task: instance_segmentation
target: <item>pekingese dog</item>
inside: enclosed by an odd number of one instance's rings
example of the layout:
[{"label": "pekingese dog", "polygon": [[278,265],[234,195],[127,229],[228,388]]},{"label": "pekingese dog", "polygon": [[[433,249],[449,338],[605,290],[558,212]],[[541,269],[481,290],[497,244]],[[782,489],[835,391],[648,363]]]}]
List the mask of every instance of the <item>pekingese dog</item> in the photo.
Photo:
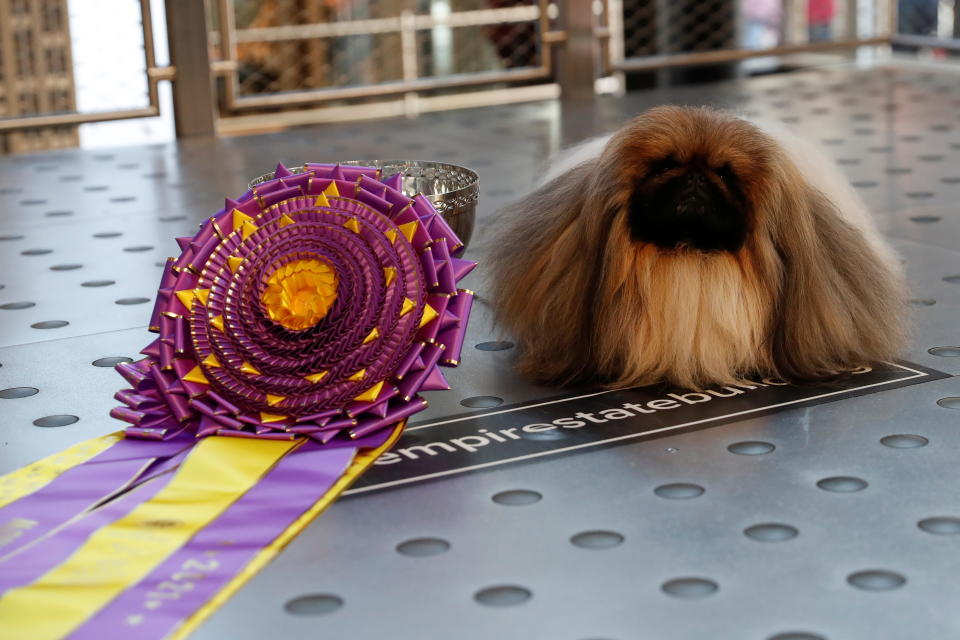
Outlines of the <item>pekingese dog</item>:
[{"label": "pekingese dog", "polygon": [[904,283],[900,262],[875,227],[867,209],[831,159],[812,144],[781,126],[755,123],[715,109],[662,106],[643,113],[610,136],[579,146],[550,169],[544,184],[505,212],[489,261],[493,303],[499,324],[518,339],[518,370],[537,381],[560,384],[597,380],[615,388],[664,382],[690,388],[736,382],[757,374],[797,382],[830,379],[861,365],[895,358],[905,339]]}]

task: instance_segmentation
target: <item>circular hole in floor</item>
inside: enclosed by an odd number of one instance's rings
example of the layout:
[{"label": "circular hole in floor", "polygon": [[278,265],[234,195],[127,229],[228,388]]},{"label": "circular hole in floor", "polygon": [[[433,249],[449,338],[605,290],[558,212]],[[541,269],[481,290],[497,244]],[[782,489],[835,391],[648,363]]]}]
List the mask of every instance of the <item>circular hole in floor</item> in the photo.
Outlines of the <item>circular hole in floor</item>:
[{"label": "circular hole in floor", "polygon": [[940,516],[922,519],[916,524],[920,529],[926,532],[937,535],[955,535],[960,534],[960,518],[947,516]]},{"label": "circular hole in floor", "polygon": [[37,394],[39,390],[37,388],[29,387],[14,387],[0,390],[0,399],[15,399],[28,397]]},{"label": "circular hole in floor", "polygon": [[786,632],[778,633],[772,636],[769,636],[767,640],[827,640],[826,637],[817,634],[800,631],[790,631]]},{"label": "circular hole in floor", "polygon": [[836,476],[822,479],[816,483],[819,488],[829,492],[846,493],[857,492],[865,489],[868,485],[867,481],[857,477],[847,476]]},{"label": "circular hole in floor", "polygon": [[932,197],[935,195],[933,192],[925,191],[916,191],[912,192],[908,192],[904,194],[907,197],[913,199],[924,199]]},{"label": "circular hole in floor", "polygon": [[72,216],[74,212],[66,210],[59,210],[55,211],[49,211],[44,214],[47,217],[65,217]]},{"label": "circular hole in floor", "polygon": [[719,587],[717,583],[710,579],[697,577],[684,577],[670,580],[661,585],[661,590],[668,595],[675,597],[689,599],[702,598],[711,595],[717,591]]},{"label": "circular hole in floor", "polygon": [[920,215],[916,216],[912,216],[909,218],[912,222],[920,224],[929,224],[937,222],[941,220],[941,216],[925,215]]},{"label": "circular hole in floor", "polygon": [[860,589],[870,591],[886,591],[896,589],[902,586],[906,583],[906,578],[902,575],[892,571],[875,569],[871,570],[860,571],[850,574],[847,578],[848,583],[853,586]]},{"label": "circular hole in floor", "polygon": [[493,494],[492,499],[495,503],[506,506],[525,506],[539,502],[543,497],[541,493],[531,490],[508,490]]},{"label": "circular hole in floor", "polygon": [[860,188],[871,188],[877,186],[878,183],[873,181],[855,181],[851,183],[853,187]]},{"label": "circular hole in floor", "polygon": [[52,329],[61,328],[69,325],[69,321],[57,320],[49,320],[47,321],[42,321],[29,325],[35,329]]},{"label": "circular hole in floor", "polygon": [[949,409],[960,409],[960,397],[946,397],[938,400],[937,404],[941,407]]},{"label": "circular hole in floor", "polygon": [[150,302],[150,298],[140,297],[127,297],[125,298],[118,299],[114,302],[119,305],[136,305],[145,303]]},{"label": "circular hole in floor", "polygon": [[689,499],[698,497],[705,492],[705,488],[699,485],[691,483],[671,483],[658,486],[654,490],[655,495],[667,499]]},{"label": "circular hole in floor", "polygon": [[122,236],[122,232],[111,231],[107,232],[103,232],[93,233],[92,237],[100,239],[104,239],[113,238],[117,237]]},{"label": "circular hole in floor", "polygon": [[33,256],[44,255],[52,253],[52,249],[40,248],[35,248],[22,251],[21,254],[27,256]]},{"label": "circular hole in floor", "polygon": [[521,586],[513,585],[499,585],[490,587],[477,591],[474,595],[474,599],[479,603],[487,606],[502,607],[514,606],[522,604],[529,600],[532,596],[532,592],[528,589]]},{"label": "circular hole in floor", "polygon": [[0,305],[0,309],[9,310],[20,310],[30,308],[35,306],[35,303],[30,301],[19,301],[15,302],[5,303]]},{"label": "circular hole in floor", "polygon": [[940,357],[960,357],[960,347],[954,346],[941,346],[928,349],[928,353]]},{"label": "circular hole in floor", "polygon": [[123,250],[126,252],[143,252],[152,250],[154,247],[150,245],[134,245],[136,246],[125,247]]},{"label": "circular hole in floor", "polygon": [[760,542],[781,542],[795,538],[799,533],[798,529],[790,525],[779,523],[763,523],[748,527],[743,531],[747,537]]},{"label": "circular hole in floor", "polygon": [[86,287],[92,288],[110,286],[116,283],[112,280],[92,280],[81,283],[81,286]]},{"label": "circular hole in floor", "polygon": [[5,234],[0,236],[0,241],[16,241],[24,239],[25,236],[17,234]]},{"label": "circular hole in floor", "polygon": [[928,439],[922,436],[911,434],[894,434],[881,438],[880,442],[885,446],[892,448],[906,449],[923,447],[930,443]]},{"label": "circular hole in floor", "polygon": [[910,299],[906,301],[908,305],[916,307],[931,306],[936,305],[936,300],[929,298],[921,298],[919,299]]},{"label": "circular hole in floor", "polygon": [[344,604],[343,599],[335,595],[329,594],[310,594],[291,599],[284,604],[285,611],[293,615],[304,616],[315,616],[329,614],[341,608]]},{"label": "circular hole in floor", "polygon": [[956,275],[951,275],[943,277],[943,280],[950,283],[955,284],[960,284],[960,274]]},{"label": "circular hole in floor", "polygon": [[732,453],[740,455],[745,455],[754,456],[767,454],[775,450],[775,446],[771,443],[760,441],[744,441],[729,445],[727,449]]},{"label": "circular hole in floor", "polygon": [[33,421],[33,424],[38,427],[50,428],[66,426],[78,422],[79,419],[76,415],[52,415],[39,418]]},{"label": "circular hole in floor", "polygon": [[159,221],[164,222],[170,222],[184,220],[188,217],[185,215],[170,215],[168,216],[162,216],[158,218]]},{"label": "circular hole in floor", "polygon": [[131,358],[123,356],[118,356],[114,357],[106,357],[100,358],[92,362],[92,365],[99,367],[113,367],[121,363],[128,363],[133,361]]},{"label": "circular hole in floor", "polygon": [[570,540],[572,544],[578,547],[586,549],[607,549],[616,547],[623,543],[625,537],[621,534],[613,531],[601,530],[593,530],[579,533],[572,536]]},{"label": "circular hole in floor", "polygon": [[64,264],[60,264],[49,267],[50,270],[57,271],[69,271],[78,269],[82,268],[82,264],[72,263],[68,263]]},{"label": "circular hole in floor", "polygon": [[514,347],[514,343],[507,341],[490,341],[486,342],[482,342],[475,345],[475,348],[482,351],[501,351],[510,349]]},{"label": "circular hole in floor", "polygon": [[451,546],[448,541],[438,538],[417,538],[405,541],[397,545],[396,550],[403,555],[414,557],[425,557],[437,555],[446,552]]},{"label": "circular hole in floor", "polygon": [[476,396],[466,398],[460,401],[460,405],[470,408],[491,408],[499,406],[503,403],[503,399],[495,396]]}]

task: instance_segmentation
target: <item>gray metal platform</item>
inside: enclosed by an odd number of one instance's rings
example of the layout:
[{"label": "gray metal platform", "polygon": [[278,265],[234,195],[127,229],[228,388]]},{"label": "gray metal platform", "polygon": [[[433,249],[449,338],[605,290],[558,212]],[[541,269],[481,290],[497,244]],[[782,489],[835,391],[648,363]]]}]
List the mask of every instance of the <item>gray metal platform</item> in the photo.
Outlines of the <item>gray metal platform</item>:
[{"label": "gray metal platform", "polygon": [[[818,405],[792,408],[703,430],[525,463],[347,498],[332,507],[194,634],[198,640],[275,638],[452,639],[885,640],[960,639],[960,385],[952,377]],[[119,426],[106,417],[122,379],[97,359],[132,356],[151,339],[145,328],[163,259],[176,253],[175,236],[192,234],[198,222],[273,164],[374,157],[446,160],[473,167],[481,176],[479,223],[468,257],[483,261],[482,244],[495,211],[530,188],[545,158],[561,145],[613,128],[638,110],[662,102],[715,104],[784,120],[827,145],[874,210],[906,261],[915,313],[915,336],[907,360],[956,376],[960,368],[960,72],[895,66],[865,70],[834,68],[678,90],[646,92],[565,107],[550,102],[450,112],[406,120],[312,127],[282,134],[92,151],[68,151],[0,160],[0,473]],[[519,380],[509,369],[511,350],[474,349],[474,345],[495,340],[485,303],[476,305],[462,365],[449,375],[454,391],[430,394],[431,407],[417,423],[471,411],[470,406],[524,402],[558,394]],[[741,455],[727,448],[743,441],[770,443]],[[483,296],[482,267],[465,283]]]}]

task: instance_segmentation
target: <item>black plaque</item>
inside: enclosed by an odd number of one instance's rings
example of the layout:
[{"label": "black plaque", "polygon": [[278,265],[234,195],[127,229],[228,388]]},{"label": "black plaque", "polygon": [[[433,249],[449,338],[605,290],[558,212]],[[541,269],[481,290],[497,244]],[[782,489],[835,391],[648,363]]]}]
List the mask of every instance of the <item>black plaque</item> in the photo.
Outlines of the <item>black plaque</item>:
[{"label": "black plaque", "polygon": [[716,426],[787,409],[809,406],[949,377],[947,374],[910,363],[895,363],[857,371],[841,382],[817,386],[794,386],[770,378],[696,392],[649,387],[624,390],[582,392],[410,425],[393,449],[378,460],[345,495],[355,495],[470,472],[493,469],[501,465],[537,460],[545,457],[586,452],[598,447],[621,445]]}]

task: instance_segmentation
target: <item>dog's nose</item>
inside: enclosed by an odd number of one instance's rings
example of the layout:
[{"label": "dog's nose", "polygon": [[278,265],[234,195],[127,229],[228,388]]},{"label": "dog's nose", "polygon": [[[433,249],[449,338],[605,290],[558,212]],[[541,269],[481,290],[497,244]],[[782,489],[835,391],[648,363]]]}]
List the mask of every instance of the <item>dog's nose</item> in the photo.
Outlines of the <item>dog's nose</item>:
[{"label": "dog's nose", "polygon": [[690,189],[702,189],[707,183],[706,176],[701,172],[697,170],[691,170],[686,176],[686,186]]},{"label": "dog's nose", "polygon": [[713,204],[713,195],[709,186],[709,182],[704,174],[693,169],[685,176],[676,195],[675,208],[675,213],[679,215],[694,216],[701,216],[706,214]]}]

